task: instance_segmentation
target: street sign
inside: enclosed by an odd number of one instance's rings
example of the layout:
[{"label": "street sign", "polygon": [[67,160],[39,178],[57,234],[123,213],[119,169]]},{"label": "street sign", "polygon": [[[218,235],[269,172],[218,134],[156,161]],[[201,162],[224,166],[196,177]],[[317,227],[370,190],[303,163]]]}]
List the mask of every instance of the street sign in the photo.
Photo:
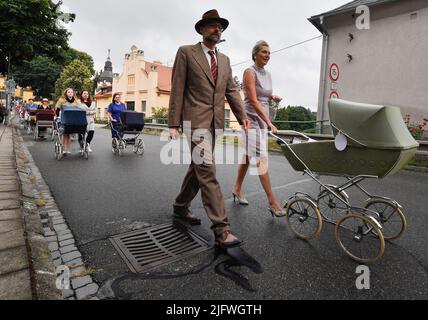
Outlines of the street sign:
[{"label": "street sign", "polygon": [[5,81],[6,90],[6,94],[11,94],[15,93],[15,89],[16,85],[15,81],[12,79],[10,79]]},{"label": "street sign", "polygon": [[335,91],[332,91],[330,95],[330,99],[338,99],[339,98],[339,94]]},{"label": "street sign", "polygon": [[337,64],[333,63],[330,67],[330,79],[335,82],[336,81],[340,78],[339,77],[340,73],[339,68]]}]

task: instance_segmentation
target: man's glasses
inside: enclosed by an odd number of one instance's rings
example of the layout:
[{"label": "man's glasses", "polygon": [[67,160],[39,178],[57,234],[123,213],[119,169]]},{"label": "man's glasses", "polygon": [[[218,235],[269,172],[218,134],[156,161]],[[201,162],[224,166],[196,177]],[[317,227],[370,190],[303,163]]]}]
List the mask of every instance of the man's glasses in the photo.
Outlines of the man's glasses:
[{"label": "man's glasses", "polygon": [[223,26],[219,23],[211,23],[206,25],[211,28],[217,28],[221,31],[225,31],[224,30]]}]

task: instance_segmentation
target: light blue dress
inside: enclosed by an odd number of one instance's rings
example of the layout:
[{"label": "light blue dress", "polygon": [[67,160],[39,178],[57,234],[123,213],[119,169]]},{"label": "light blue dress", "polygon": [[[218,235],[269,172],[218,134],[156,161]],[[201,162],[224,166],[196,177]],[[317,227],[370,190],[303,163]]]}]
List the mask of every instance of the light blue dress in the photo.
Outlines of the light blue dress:
[{"label": "light blue dress", "polygon": [[[251,122],[249,133],[247,137],[247,155],[251,157],[267,157],[268,127],[264,120],[259,116],[250,102],[246,92],[244,90],[245,96],[244,105],[248,117]],[[270,117],[269,108],[269,101],[272,96],[272,82],[270,73],[263,68],[260,68],[254,65],[247,69],[255,75],[256,83],[256,94],[258,100],[264,108],[265,113]]]}]

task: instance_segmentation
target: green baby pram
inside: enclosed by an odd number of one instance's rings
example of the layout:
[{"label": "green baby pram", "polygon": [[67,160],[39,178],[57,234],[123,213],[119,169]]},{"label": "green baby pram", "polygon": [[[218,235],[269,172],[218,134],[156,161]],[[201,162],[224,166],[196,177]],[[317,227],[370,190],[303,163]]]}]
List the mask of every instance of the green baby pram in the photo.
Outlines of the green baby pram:
[{"label": "green baby pram", "polygon": [[[323,221],[336,224],[335,232],[337,241],[341,249],[352,258],[363,263],[372,263],[380,259],[384,251],[384,239],[391,240],[396,239],[402,235],[406,227],[406,220],[398,203],[390,198],[371,194],[358,184],[366,178],[382,178],[397,172],[405,166],[415,155],[418,145],[409,132],[397,107],[363,104],[336,99],[332,99],[328,102],[331,126],[336,140],[316,141],[300,133],[292,132],[302,138],[301,143],[290,143],[275,135],[284,154],[294,169],[309,175],[320,185],[320,191],[315,199],[306,193],[298,192],[286,202],[286,217],[290,227],[297,236],[304,239],[314,239],[321,230]],[[363,207],[351,206],[345,190],[355,186],[369,197]],[[345,183],[339,186],[324,184],[319,179],[319,175],[331,175],[345,177]]]}]

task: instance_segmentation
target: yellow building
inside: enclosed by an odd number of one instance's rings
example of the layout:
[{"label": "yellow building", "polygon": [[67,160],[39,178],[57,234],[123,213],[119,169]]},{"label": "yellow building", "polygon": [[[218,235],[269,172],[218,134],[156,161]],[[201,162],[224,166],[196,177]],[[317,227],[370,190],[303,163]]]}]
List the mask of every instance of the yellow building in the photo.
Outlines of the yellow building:
[{"label": "yellow building", "polygon": [[[97,93],[95,97],[97,102],[97,117],[103,119],[108,116],[106,115],[108,106],[111,102],[112,94],[117,92],[121,94],[122,98],[122,102],[126,104],[128,110],[133,110],[144,113],[147,119],[152,117],[152,108],[159,108],[161,107],[168,108],[171,90],[171,86],[172,68],[164,65],[158,61],[149,62],[145,60],[143,51],[134,46],[132,46],[130,53],[125,54],[122,74],[113,76],[112,92]],[[239,127],[233,114],[230,109],[229,105],[225,101],[225,119],[230,121],[231,127]],[[106,68],[108,66],[106,61]]]}]

